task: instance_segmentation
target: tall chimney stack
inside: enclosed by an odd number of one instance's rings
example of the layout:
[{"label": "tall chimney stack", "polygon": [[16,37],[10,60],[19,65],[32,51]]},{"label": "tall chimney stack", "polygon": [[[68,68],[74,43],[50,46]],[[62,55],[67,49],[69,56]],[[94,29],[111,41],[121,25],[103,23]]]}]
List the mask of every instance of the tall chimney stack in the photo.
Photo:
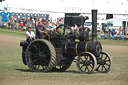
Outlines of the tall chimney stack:
[{"label": "tall chimney stack", "polygon": [[97,41],[97,12],[98,10],[97,9],[93,9],[92,12],[92,39],[93,41]]}]

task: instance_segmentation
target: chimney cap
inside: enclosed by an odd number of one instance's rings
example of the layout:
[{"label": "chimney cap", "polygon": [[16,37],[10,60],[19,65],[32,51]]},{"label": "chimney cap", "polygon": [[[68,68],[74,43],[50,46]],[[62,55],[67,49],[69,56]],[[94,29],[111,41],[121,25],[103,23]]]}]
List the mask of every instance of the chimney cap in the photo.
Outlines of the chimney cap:
[{"label": "chimney cap", "polygon": [[99,10],[95,9],[90,10],[92,11],[96,11],[97,12]]}]

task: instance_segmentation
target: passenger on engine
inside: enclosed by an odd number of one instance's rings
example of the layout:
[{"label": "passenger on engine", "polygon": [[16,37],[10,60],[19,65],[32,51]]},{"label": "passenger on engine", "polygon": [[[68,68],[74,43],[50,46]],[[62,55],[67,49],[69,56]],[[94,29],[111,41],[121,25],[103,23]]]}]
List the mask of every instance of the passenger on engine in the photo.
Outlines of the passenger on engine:
[{"label": "passenger on engine", "polygon": [[26,31],[26,35],[27,39],[28,42],[32,42],[34,40],[35,36],[34,32],[32,30],[31,32],[31,27],[28,27],[28,31]]}]

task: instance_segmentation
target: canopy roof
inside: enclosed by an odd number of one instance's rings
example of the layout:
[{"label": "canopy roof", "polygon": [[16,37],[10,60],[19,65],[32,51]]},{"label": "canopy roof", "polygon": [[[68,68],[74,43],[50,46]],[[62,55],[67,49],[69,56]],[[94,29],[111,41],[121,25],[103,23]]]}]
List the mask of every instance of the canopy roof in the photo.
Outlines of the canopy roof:
[{"label": "canopy roof", "polygon": [[87,13],[91,13],[92,8],[93,9],[97,9],[99,13],[113,13],[124,14],[128,14],[128,0],[5,0],[7,1],[0,2],[3,6],[10,7],[18,8],[29,9],[49,11],[56,12],[74,12]]}]

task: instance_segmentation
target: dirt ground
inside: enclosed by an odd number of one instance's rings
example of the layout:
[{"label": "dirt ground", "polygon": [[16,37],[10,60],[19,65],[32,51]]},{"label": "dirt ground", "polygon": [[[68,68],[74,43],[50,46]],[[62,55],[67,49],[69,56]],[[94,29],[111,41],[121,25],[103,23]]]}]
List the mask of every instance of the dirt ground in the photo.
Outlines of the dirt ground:
[{"label": "dirt ground", "polygon": [[[108,79],[108,81],[106,80],[104,81],[105,78],[102,79],[102,81],[95,82],[97,81],[95,78],[93,82],[89,81],[91,82],[84,82],[84,80],[83,79],[79,79],[80,76],[82,77],[84,76],[79,75],[79,74],[63,73],[58,74],[56,73],[57,74],[52,73],[51,75],[54,75],[50,78],[46,78],[46,79],[44,78],[40,79],[32,78],[30,77],[29,79],[23,76],[25,76],[25,75],[18,77],[10,77],[6,79],[6,78],[5,76],[3,80],[0,80],[0,85],[104,85],[102,84],[107,85],[128,85],[128,79],[122,79],[121,81],[119,77],[119,81],[117,80],[113,80],[115,79],[111,80],[110,78],[110,81],[108,76],[107,80]],[[0,34],[0,46],[7,46],[7,47],[21,49],[21,46],[20,48],[19,44],[21,40],[25,40],[25,37],[21,37],[12,35]],[[103,45],[103,50],[107,52],[114,57],[118,56],[119,55],[123,56],[123,57],[127,55],[128,55],[128,46],[124,46],[110,45]],[[64,75],[64,77],[66,78],[65,76],[67,76],[67,78],[68,79],[63,79],[61,81],[61,77],[57,78],[55,77],[59,75]],[[89,78],[91,79],[91,76],[95,75],[100,77],[104,74],[91,74],[93,75],[88,75],[86,76],[90,76]],[[36,75],[43,75],[41,74],[48,75],[43,73],[42,74],[40,73]],[[74,78],[74,79],[76,82],[73,81],[73,78],[71,78],[71,76],[75,77]],[[31,77],[33,75],[35,75],[35,73],[31,73]],[[0,75],[0,77],[3,76],[5,75]],[[49,79],[50,79],[52,78],[52,79],[50,82]],[[110,76],[111,76],[111,74],[107,74]],[[79,76],[77,80],[77,77],[76,76]],[[117,76],[115,73],[115,77]],[[28,71],[26,74],[28,73],[29,75]],[[23,74],[22,72],[21,76]],[[70,81],[69,81],[70,79],[72,80]],[[50,75],[49,73],[48,76]],[[106,73],[105,75],[107,75]],[[69,76],[70,75],[71,75],[70,77]],[[126,78],[125,76],[124,78]],[[76,83],[77,81],[78,83]],[[54,81],[55,80],[57,81]],[[65,83],[62,83],[63,82]]]}]

